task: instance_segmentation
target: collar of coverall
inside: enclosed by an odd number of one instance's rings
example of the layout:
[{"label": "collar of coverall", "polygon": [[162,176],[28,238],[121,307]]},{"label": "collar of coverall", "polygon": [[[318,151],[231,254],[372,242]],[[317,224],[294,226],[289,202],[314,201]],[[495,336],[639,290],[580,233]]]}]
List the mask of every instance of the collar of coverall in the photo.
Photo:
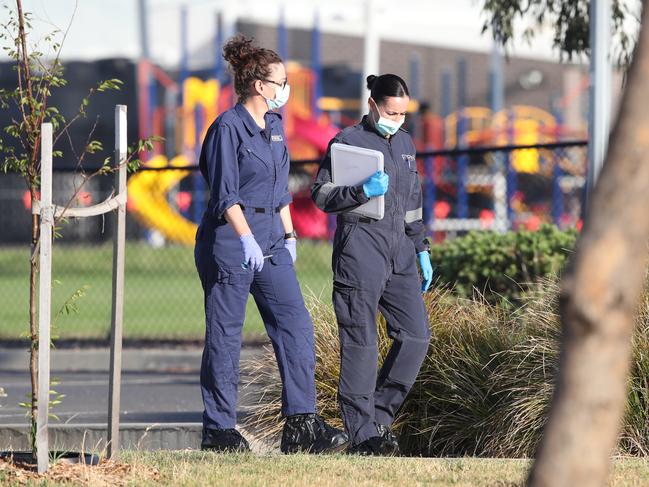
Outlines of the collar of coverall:
[{"label": "collar of coverall", "polygon": [[[256,134],[263,130],[255,121],[252,116],[244,106],[239,101],[235,106],[235,110],[243,122],[246,128],[251,136]],[[281,114],[276,112],[268,111],[264,116],[265,122],[267,125],[275,123],[278,118],[281,119]]]}]

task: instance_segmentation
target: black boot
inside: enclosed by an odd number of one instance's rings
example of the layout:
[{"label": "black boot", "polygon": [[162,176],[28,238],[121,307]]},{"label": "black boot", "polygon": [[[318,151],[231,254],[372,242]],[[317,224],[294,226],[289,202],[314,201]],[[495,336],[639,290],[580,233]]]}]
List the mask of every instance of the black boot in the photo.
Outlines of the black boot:
[{"label": "black boot", "polygon": [[343,450],[348,441],[347,435],[342,431],[332,427],[325,422],[323,418],[316,414],[300,414],[287,417],[283,430],[280,449],[284,454],[301,452],[310,453],[317,453],[334,452]]},{"label": "black boot", "polygon": [[206,450],[220,452],[247,452],[251,450],[246,439],[234,428],[226,429],[210,429],[204,428],[202,434],[201,450]]},{"label": "black boot", "polygon": [[400,455],[400,451],[398,441],[396,437],[389,426],[386,426],[381,424],[377,424],[377,430],[379,434],[387,445],[392,448],[393,452],[392,455],[396,456]]},{"label": "black boot", "polygon": [[381,436],[374,436],[362,442],[347,449],[347,453],[350,454],[368,456],[394,456],[394,450],[392,445]]}]

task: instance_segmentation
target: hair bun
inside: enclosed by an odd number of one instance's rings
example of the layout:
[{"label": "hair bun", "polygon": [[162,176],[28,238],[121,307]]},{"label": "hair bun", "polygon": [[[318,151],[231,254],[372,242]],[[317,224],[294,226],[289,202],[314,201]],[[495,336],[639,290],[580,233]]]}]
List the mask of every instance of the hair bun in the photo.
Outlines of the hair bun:
[{"label": "hair bun", "polygon": [[248,38],[241,34],[238,34],[225,44],[223,48],[223,56],[233,69],[238,70],[248,64],[258,49],[253,43],[253,39]]},{"label": "hair bun", "polygon": [[367,89],[371,90],[377,77],[376,75],[370,75],[366,77]]}]

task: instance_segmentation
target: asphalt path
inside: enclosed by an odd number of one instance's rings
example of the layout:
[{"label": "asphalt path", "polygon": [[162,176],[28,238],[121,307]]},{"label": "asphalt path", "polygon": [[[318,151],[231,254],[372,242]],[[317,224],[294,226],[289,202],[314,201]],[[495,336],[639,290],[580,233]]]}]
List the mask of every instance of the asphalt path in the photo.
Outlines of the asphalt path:
[{"label": "asphalt path", "polygon": [[[202,349],[197,348],[163,348],[159,349],[124,349],[121,391],[121,423],[200,423],[202,412],[199,372]],[[108,348],[56,350],[52,352],[52,377],[60,382],[53,389],[66,396],[51,410],[59,419],[50,422],[73,424],[102,423],[107,422],[108,398]],[[25,408],[18,406],[20,402],[27,401],[30,388],[27,353],[22,349],[0,349],[0,388],[5,389],[0,401],[0,425],[27,423]],[[252,399],[253,391],[240,388],[238,414],[242,420]],[[263,352],[260,347],[244,347],[241,356],[242,364]]]}]

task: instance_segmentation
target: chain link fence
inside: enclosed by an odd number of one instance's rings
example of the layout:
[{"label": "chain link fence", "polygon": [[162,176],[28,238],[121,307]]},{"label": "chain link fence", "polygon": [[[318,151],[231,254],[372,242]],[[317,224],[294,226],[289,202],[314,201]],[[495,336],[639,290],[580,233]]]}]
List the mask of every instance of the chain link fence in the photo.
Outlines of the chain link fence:
[{"label": "chain link fence", "polygon": [[[563,228],[580,226],[587,156],[585,142],[535,146],[435,151],[423,153],[417,158],[424,191],[424,218],[434,242],[439,242],[473,229],[501,231],[524,228],[534,229],[544,222],[554,223]],[[170,340],[193,341],[202,339],[204,332],[203,296],[193,260],[193,219],[205,205],[207,193],[199,181],[195,168],[176,168],[163,171],[141,171],[153,182],[148,186],[129,186],[129,210],[127,229],[124,328],[124,339],[157,341]],[[112,257],[112,215],[67,222],[60,225],[53,252],[53,335],[66,339],[105,340],[109,335]],[[28,330],[30,204],[24,183],[17,175],[1,175],[0,184],[0,341],[20,340]],[[293,161],[289,186],[294,198],[292,209],[295,226],[300,236],[296,269],[303,293],[316,295],[326,302],[331,298],[331,240],[335,226],[335,217],[323,213],[311,203],[309,188],[318,166],[318,161]],[[112,178],[95,178],[79,194],[75,205],[93,204],[108,196],[112,188]],[[57,172],[54,179],[55,202],[66,203],[80,183],[72,173]],[[250,297],[243,334],[249,338],[264,336],[264,326]],[[142,192],[146,189],[155,203],[148,218],[142,216]]]}]

